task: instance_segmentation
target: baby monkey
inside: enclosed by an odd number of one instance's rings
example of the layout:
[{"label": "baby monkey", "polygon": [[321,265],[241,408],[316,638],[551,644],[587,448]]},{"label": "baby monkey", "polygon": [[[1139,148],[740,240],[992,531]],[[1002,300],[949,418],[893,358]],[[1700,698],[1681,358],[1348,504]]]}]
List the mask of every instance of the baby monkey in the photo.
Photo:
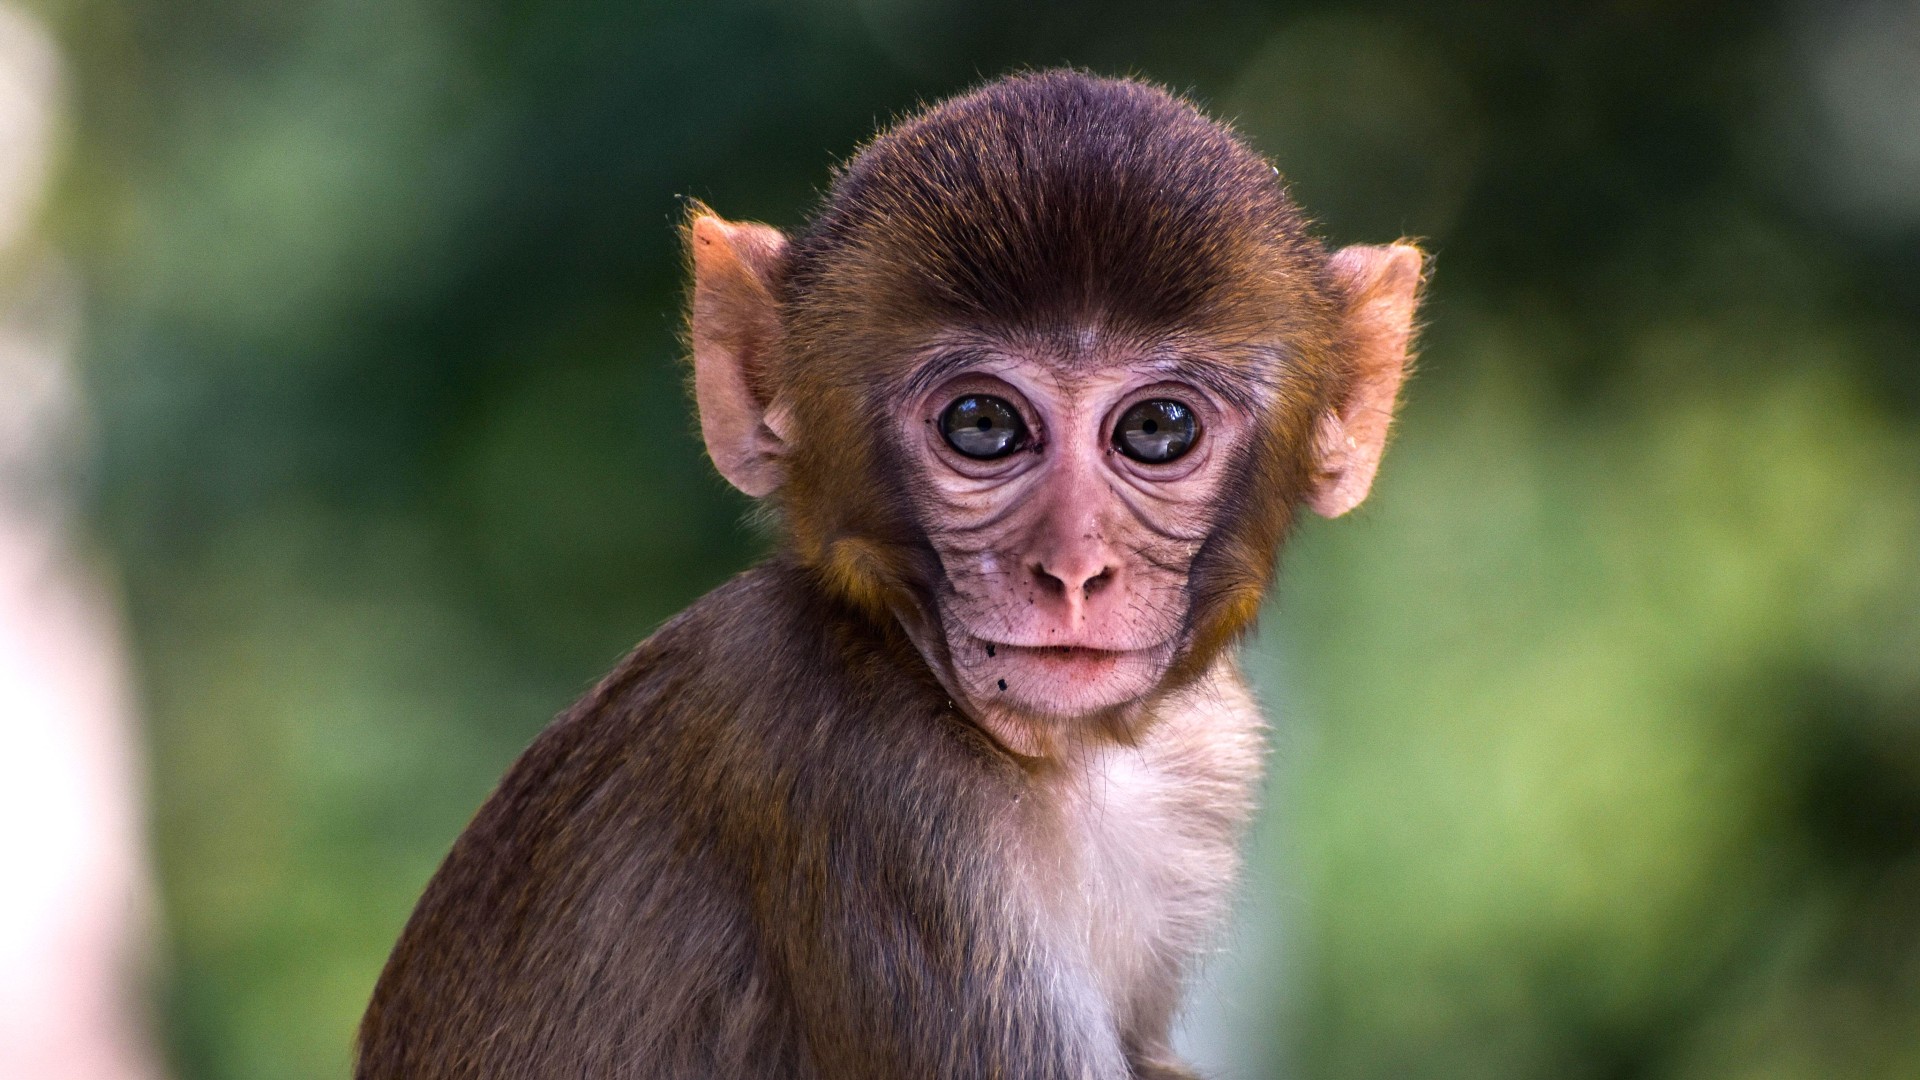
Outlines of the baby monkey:
[{"label": "baby monkey", "polygon": [[721,475],[775,511],[779,550],[667,623],[534,741],[453,847],[409,921],[377,985],[357,1043],[360,1080],[732,1078],[1093,1080],[1189,1076],[1168,1041],[1193,958],[1220,928],[1262,761],[1262,724],[1233,652],[1253,623],[1297,505],[1339,516],[1369,492],[1406,364],[1423,256],[1409,244],[1324,249],[1266,161],[1187,102],[1144,83],[1048,70],[1000,80],[922,111],[880,135],[841,170],[810,224],[794,235],[693,210],[683,231],[693,273],[688,333],[702,436]]}]

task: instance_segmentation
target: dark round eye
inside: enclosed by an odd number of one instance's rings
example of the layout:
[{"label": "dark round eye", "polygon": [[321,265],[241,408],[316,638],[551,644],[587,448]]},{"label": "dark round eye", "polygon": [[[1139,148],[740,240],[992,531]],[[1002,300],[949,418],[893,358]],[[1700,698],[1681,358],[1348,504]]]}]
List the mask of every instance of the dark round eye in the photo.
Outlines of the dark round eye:
[{"label": "dark round eye", "polygon": [[1020,448],[1025,442],[1026,428],[1017,410],[1007,401],[989,395],[967,395],[956,400],[947,407],[940,420],[941,431],[948,444],[959,453],[974,459],[989,460],[1003,457]]},{"label": "dark round eye", "polygon": [[1113,436],[1115,447],[1128,457],[1143,463],[1156,464],[1170,462],[1184,455],[1192,446],[1198,433],[1197,423],[1191,409],[1175,400],[1155,399],[1138,403],[1127,410],[1120,419]]}]

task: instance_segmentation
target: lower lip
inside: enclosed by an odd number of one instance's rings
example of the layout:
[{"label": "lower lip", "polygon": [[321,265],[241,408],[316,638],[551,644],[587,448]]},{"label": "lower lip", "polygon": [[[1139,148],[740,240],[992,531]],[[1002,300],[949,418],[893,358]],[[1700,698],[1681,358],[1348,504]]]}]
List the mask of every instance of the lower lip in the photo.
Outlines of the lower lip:
[{"label": "lower lip", "polygon": [[1107,674],[1117,667],[1124,653],[1115,651],[1083,648],[1036,648],[1000,645],[996,647],[996,653],[1008,659],[1019,660],[1034,664],[1059,675],[1094,677]]}]

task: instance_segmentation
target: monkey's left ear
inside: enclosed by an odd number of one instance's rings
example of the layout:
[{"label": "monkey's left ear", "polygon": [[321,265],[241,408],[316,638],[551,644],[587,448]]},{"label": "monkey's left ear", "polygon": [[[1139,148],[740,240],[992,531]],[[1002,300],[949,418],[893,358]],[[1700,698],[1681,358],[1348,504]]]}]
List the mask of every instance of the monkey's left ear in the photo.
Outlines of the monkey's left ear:
[{"label": "monkey's left ear", "polygon": [[771,493],[784,482],[785,412],[774,399],[770,366],[781,336],[779,308],[774,289],[785,260],[787,240],[778,230],[765,225],[727,222],[697,206],[685,230],[692,263],[693,283],[689,330],[693,354],[695,393],[704,443],[717,470],[734,486],[755,499]]},{"label": "monkey's left ear", "polygon": [[1320,478],[1305,499],[1309,506],[1325,518],[1345,514],[1365,499],[1375,476],[1405,372],[1422,274],[1423,254],[1412,245],[1402,243],[1382,246],[1354,245],[1333,254],[1329,266],[1345,303],[1344,332],[1357,375],[1350,395],[1340,408],[1320,418],[1315,449]]}]

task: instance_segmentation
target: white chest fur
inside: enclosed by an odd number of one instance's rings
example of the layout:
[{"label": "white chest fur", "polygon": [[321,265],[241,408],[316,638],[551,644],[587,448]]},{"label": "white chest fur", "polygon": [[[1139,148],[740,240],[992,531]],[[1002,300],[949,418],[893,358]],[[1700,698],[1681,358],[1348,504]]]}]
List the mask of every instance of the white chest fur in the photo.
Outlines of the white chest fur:
[{"label": "white chest fur", "polygon": [[1213,938],[1225,913],[1238,866],[1238,844],[1251,816],[1262,756],[1261,719],[1250,695],[1234,670],[1224,665],[1214,676],[1167,706],[1139,745],[1090,748],[1039,782],[1030,871],[1051,937],[1085,975],[1091,1005],[1110,1016],[1120,1032],[1157,1037],[1171,1019],[1192,959]]}]

